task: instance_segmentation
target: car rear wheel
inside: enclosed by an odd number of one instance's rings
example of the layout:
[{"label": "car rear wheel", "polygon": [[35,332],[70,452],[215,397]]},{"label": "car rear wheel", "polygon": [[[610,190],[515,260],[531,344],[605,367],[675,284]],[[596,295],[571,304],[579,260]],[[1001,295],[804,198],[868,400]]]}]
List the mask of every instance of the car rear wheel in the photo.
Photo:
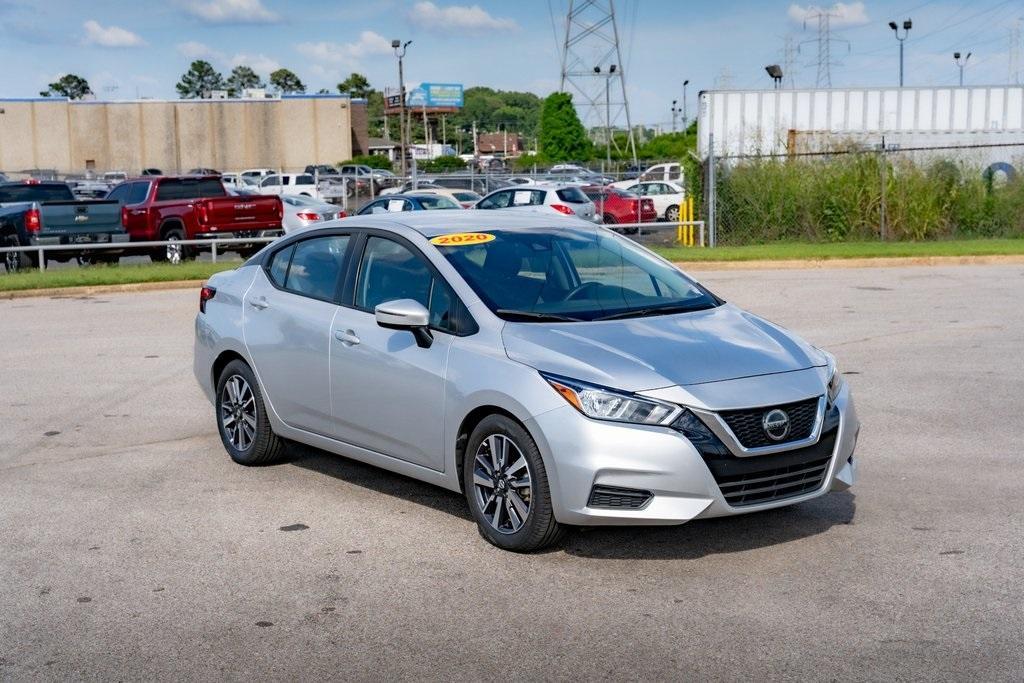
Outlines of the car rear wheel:
[{"label": "car rear wheel", "polygon": [[679,216],[679,205],[672,205],[666,209],[665,216],[666,220],[670,222],[674,222],[678,220]]},{"label": "car rear wheel", "polygon": [[274,433],[268,420],[265,405],[257,382],[250,368],[243,361],[235,360],[226,366],[218,379],[215,404],[218,428],[223,445],[232,459],[242,465],[262,465],[271,463],[280,458],[284,450],[284,441]]},{"label": "car rear wheel", "polygon": [[613,214],[608,213],[604,213],[602,219],[604,224],[614,224],[617,222]]},{"label": "car rear wheel", "polygon": [[[194,259],[195,255],[192,249],[185,245],[177,244],[167,244],[163,249],[163,260],[175,265],[179,264],[184,261]],[[164,240],[170,242],[177,242],[185,239],[184,232],[180,229],[176,228],[166,232],[164,236]]]},{"label": "car rear wheel", "polygon": [[519,423],[504,415],[495,414],[487,417],[474,429],[468,441],[463,464],[464,487],[471,512],[484,539],[502,549],[518,552],[534,551],[557,542],[564,535],[564,529],[554,518],[547,476],[539,450],[527,431]]},{"label": "car rear wheel", "polygon": [[[6,272],[12,273],[27,269],[31,266],[31,261],[25,252],[5,252],[3,255],[3,261]],[[20,246],[16,237],[10,236],[0,243],[4,247],[16,247]]]}]

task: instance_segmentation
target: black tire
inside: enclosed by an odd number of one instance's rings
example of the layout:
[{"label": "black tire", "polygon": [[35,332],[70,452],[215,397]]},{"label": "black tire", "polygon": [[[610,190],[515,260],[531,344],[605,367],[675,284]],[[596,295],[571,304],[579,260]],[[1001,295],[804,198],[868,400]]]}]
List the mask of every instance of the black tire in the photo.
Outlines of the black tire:
[{"label": "black tire", "polygon": [[671,222],[676,222],[679,218],[679,205],[671,205],[666,209],[665,216],[666,221]]},{"label": "black tire", "polygon": [[[31,258],[24,252],[5,252],[2,259],[6,272],[11,273],[26,270],[32,266]],[[17,237],[11,235],[0,242],[3,247],[16,247],[21,246],[18,241]]]},{"label": "black tire", "polygon": [[[215,412],[218,429],[223,445],[231,458],[237,463],[248,466],[254,466],[270,464],[280,459],[285,451],[285,442],[274,433],[269,422],[259,386],[252,371],[247,364],[238,359],[227,364],[217,380]],[[245,391],[241,392],[240,401],[232,401],[232,390],[228,390],[228,383],[240,378],[251,395],[252,419],[252,433],[237,431],[233,425],[248,424],[240,417],[241,411],[230,404],[237,403],[249,406],[248,395]],[[228,418],[233,418],[229,424],[224,424]],[[244,434],[249,439],[241,439]]]},{"label": "black tire", "polygon": [[602,222],[607,225],[613,225],[617,223],[616,219],[613,215],[608,213],[604,213],[602,217]]},{"label": "black tire", "polygon": [[[565,530],[554,518],[549,486],[541,454],[532,438],[523,426],[505,415],[493,414],[483,419],[473,431],[468,441],[463,462],[463,482],[470,511],[477,523],[481,536],[496,547],[515,552],[530,552],[552,545],[563,537]],[[500,530],[493,525],[490,514],[486,513],[481,503],[474,474],[487,472],[481,465],[478,470],[477,456],[486,442],[493,437],[508,439],[526,461],[529,486],[515,489],[520,502],[524,502],[522,494],[529,492],[528,513],[518,529]],[[506,482],[489,487],[497,493],[500,489],[510,496],[514,487],[510,482],[515,481],[513,463],[506,462],[499,475]],[[510,527],[515,527],[507,511],[514,505],[510,502],[503,512]],[[487,510],[496,509],[502,504],[494,502],[487,506]]]}]

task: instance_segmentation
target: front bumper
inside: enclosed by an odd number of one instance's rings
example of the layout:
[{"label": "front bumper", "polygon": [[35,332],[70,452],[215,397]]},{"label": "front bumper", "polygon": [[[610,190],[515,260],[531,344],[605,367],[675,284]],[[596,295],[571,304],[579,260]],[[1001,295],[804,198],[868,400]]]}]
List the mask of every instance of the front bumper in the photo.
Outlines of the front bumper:
[{"label": "front bumper", "polygon": [[[810,492],[767,502],[735,507],[727,503],[715,479],[700,453],[682,434],[668,428],[618,424],[588,419],[568,405],[533,417],[527,424],[544,456],[556,519],[563,523],[579,525],[663,525],[680,524],[696,518],[736,515],[786,506],[812,499],[833,490],[843,490],[855,484],[857,474],[854,453],[860,425],[847,384],[834,403],[839,412],[839,422],[831,457],[820,487]],[[640,509],[607,509],[588,505],[594,486],[630,489],[650,492],[653,497]]]}]

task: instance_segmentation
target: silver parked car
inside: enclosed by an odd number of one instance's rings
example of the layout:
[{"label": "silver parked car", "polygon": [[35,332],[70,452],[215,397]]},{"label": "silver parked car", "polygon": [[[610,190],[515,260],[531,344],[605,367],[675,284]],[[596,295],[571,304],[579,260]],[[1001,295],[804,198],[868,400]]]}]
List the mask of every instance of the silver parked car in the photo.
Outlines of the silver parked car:
[{"label": "silver parked car", "polygon": [[519,185],[494,191],[488,194],[478,201],[473,208],[483,210],[511,210],[567,216],[572,216],[595,222],[599,220],[593,203],[578,186],[561,184],[537,184],[526,186]]},{"label": "silver parked car", "polygon": [[286,234],[319,223],[333,220],[340,217],[345,217],[345,211],[339,206],[301,195],[281,195],[283,207],[282,227]]},{"label": "silver parked car", "polygon": [[196,324],[194,375],[213,405],[217,427],[226,452],[238,463],[257,466],[281,456],[287,440],[301,442],[463,493],[484,538],[501,548],[525,552],[555,542],[567,525],[663,525],[764,510],[801,502],[853,485],[856,475],[855,447],[860,426],[851,396],[833,357],[777,326],[724,301],[667,262],[625,238],[584,221],[512,212],[420,212],[352,217],[283,237],[236,270],[215,274],[202,290]]}]

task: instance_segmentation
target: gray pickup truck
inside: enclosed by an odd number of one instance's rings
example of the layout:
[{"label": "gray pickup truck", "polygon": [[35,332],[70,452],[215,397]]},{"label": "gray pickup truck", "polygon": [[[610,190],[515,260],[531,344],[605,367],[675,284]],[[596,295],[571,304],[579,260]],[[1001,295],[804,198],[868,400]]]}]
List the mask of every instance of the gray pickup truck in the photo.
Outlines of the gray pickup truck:
[{"label": "gray pickup truck", "polygon": [[[45,260],[67,261],[76,257],[84,262],[117,261],[121,250],[115,249],[91,250],[75,249],[76,245],[99,243],[128,243],[129,236],[123,227],[120,202],[111,200],[77,200],[68,184],[59,182],[29,181],[0,183],[0,247],[68,245],[66,249],[45,252]],[[38,252],[3,252],[2,261],[9,273],[30,267],[38,267]]]}]

